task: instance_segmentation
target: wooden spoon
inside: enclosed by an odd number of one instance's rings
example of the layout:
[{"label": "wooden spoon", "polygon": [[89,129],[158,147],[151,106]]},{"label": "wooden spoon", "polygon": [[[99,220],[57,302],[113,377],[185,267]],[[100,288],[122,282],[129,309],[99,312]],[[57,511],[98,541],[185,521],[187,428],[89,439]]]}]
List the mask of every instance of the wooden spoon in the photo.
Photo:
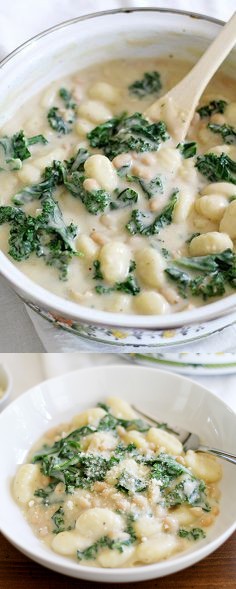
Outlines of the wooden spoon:
[{"label": "wooden spoon", "polygon": [[172,89],[148,108],[144,114],[149,119],[153,121],[159,120],[163,120],[166,124],[169,131],[176,141],[183,141],[185,138],[198,103],[200,98],[208,83],[214,74],[231,50],[236,42],[236,11],[229,21],[223,28],[220,33],[190,72]]}]

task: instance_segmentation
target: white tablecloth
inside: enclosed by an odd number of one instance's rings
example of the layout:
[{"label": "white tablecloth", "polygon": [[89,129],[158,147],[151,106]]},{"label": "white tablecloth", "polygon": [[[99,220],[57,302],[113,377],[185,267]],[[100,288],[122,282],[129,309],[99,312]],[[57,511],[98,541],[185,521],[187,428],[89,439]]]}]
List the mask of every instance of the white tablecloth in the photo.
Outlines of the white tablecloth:
[{"label": "white tablecloth", "polygon": [[[151,6],[182,9],[205,14],[226,20],[230,17],[236,7],[235,0],[191,0],[128,0],[41,0],[37,3],[30,0],[11,0],[7,2],[0,0],[0,58],[30,37],[48,27],[70,18],[98,10],[115,8],[123,6]],[[106,351],[106,347],[84,343],[76,337],[57,331],[32,313],[29,316],[23,304],[5,283],[4,279],[0,277],[0,351],[11,352],[44,351],[65,351],[88,350],[101,352]],[[198,345],[188,346],[188,351],[210,351],[219,350],[232,351],[236,341],[236,330],[232,328],[217,340],[215,336]],[[222,347],[222,337],[224,337],[224,347]],[[113,351],[119,351],[119,347]]]}]

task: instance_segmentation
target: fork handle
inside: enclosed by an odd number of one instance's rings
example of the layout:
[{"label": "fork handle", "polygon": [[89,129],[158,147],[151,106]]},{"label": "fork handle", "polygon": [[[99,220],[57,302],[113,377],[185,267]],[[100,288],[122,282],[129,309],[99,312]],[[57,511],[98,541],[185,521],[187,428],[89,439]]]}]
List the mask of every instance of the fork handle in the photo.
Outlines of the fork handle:
[{"label": "fork handle", "polygon": [[206,452],[210,454],[212,454],[216,456],[234,464],[236,464],[236,456],[233,454],[214,448],[210,448],[206,446],[200,445],[196,451],[198,452],[199,451]]}]

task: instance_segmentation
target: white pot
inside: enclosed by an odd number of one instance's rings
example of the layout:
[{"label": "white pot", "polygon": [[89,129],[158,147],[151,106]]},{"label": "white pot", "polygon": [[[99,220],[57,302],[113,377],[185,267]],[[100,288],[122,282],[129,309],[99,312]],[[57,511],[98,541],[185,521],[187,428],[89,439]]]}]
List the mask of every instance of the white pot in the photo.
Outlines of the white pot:
[{"label": "white pot", "polygon": [[[214,19],[173,10],[147,8],[147,9],[112,10],[70,20],[38,35],[17,49],[0,64],[1,95],[0,100],[0,127],[11,117],[19,106],[53,80],[97,62],[115,58],[160,56],[172,53],[179,58],[186,58],[194,63],[219,31],[223,23]],[[117,314],[90,309],[58,297],[34,283],[20,271],[20,264],[16,267],[6,256],[0,253],[0,270],[16,291],[27,304],[46,318],[82,337],[111,344],[117,344],[161,347],[191,341],[210,334],[236,321],[236,295],[231,295],[213,303],[188,311],[162,316],[141,316]],[[224,64],[224,71],[234,76],[235,51]]]}]

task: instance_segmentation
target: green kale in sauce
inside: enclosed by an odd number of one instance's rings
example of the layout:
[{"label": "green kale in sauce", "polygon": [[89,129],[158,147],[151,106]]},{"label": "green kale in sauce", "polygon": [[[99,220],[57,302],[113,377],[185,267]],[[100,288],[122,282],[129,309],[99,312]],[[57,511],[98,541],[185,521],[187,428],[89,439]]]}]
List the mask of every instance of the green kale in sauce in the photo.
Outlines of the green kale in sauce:
[{"label": "green kale in sauce", "polygon": [[152,71],[150,72],[145,72],[142,79],[134,81],[129,87],[129,92],[133,95],[141,99],[151,94],[158,94],[162,87],[161,79],[159,71]]}]

